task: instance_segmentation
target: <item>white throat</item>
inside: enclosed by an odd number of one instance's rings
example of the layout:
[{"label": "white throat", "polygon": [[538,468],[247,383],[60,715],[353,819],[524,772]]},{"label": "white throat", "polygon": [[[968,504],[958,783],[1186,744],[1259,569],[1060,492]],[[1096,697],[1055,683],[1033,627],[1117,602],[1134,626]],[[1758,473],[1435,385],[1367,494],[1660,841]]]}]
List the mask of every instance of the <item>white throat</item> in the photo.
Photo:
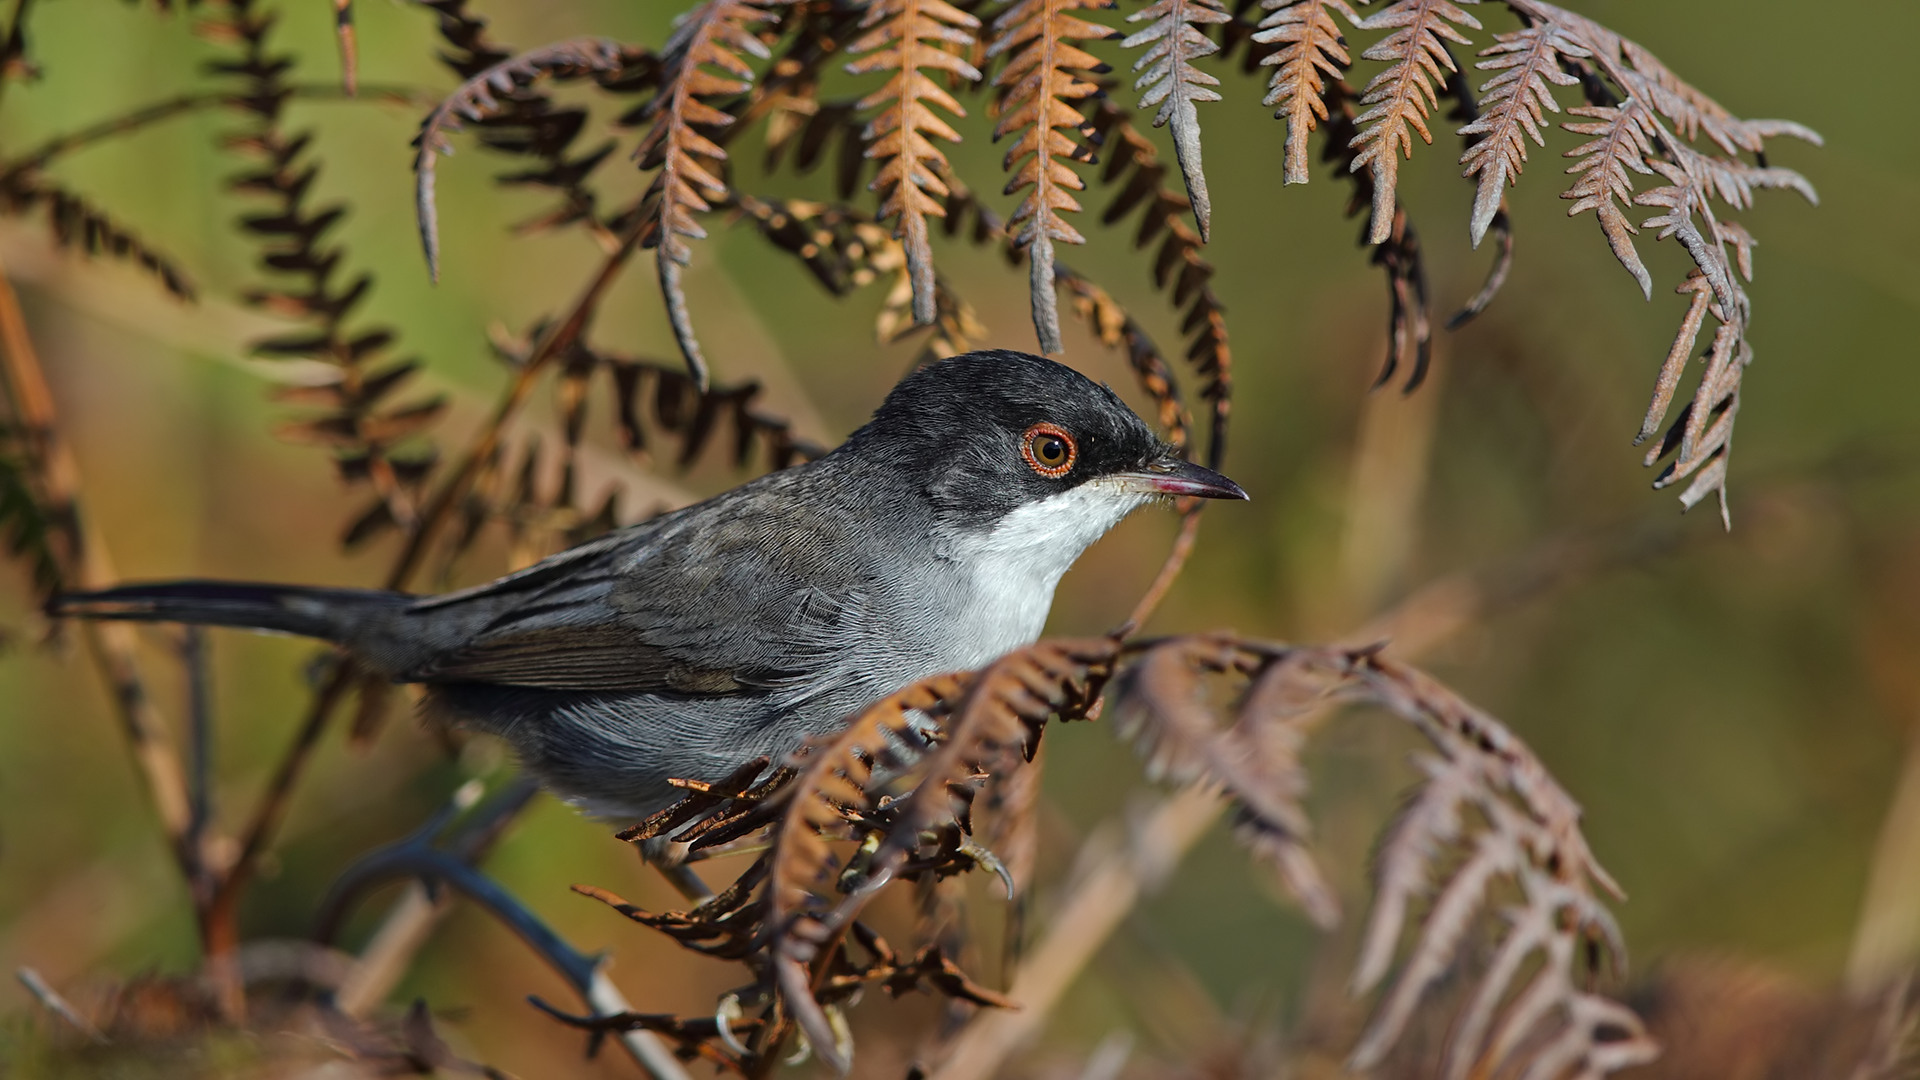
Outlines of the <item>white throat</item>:
[{"label": "white throat", "polygon": [[1151,496],[1117,482],[1101,479],[1084,483],[1067,492],[1016,508],[986,533],[972,532],[951,535],[943,553],[961,568],[970,588],[968,621],[976,630],[974,663],[982,663],[1037,639],[1043,630],[1058,581],[1086,549]]}]

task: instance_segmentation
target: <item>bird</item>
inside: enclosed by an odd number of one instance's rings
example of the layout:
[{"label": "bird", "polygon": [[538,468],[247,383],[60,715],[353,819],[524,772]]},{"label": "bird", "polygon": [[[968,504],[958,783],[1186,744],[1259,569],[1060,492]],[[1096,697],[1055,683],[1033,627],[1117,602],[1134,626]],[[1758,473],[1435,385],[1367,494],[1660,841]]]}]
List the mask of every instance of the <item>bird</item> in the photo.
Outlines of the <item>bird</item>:
[{"label": "bird", "polygon": [[461,726],[501,736],[542,786],[594,818],[634,820],[684,795],[669,780],[722,778],[762,756],[775,762],[844,725],[866,706],[923,677],[977,668],[1040,637],[1058,582],[1083,551],[1139,506],[1178,497],[1247,499],[1232,479],[1184,459],[1111,390],[1063,364],[1010,350],[984,350],[929,363],[901,379],[867,423],[829,454],[765,475],[697,504],[607,533],[486,584],[442,594],[202,580],[144,583],[55,596],[49,614],[248,628],[332,641],[368,673],[425,687],[425,708]]}]

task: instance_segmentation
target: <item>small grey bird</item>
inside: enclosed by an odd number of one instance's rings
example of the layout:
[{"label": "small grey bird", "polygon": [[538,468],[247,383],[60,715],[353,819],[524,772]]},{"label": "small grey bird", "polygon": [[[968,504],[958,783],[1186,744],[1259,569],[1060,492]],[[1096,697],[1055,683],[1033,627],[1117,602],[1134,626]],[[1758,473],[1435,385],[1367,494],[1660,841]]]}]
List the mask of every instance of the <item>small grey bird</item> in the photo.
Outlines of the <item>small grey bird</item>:
[{"label": "small grey bird", "polygon": [[246,627],[338,642],[371,672],[428,687],[429,705],[462,724],[502,736],[549,789],[594,816],[630,819],[663,807],[679,794],[668,778],[718,778],[760,754],[778,758],[917,678],[980,666],[1039,637],[1059,579],[1085,549],[1143,502],[1169,497],[1247,498],[1231,479],[1183,460],[1110,390],[1053,361],[1015,352],[987,350],[939,361],[906,377],[847,443],[818,460],[765,476],[702,503],[614,532],[478,588],[425,597],[385,591],[200,581],[140,584],[55,598],[53,614]]}]

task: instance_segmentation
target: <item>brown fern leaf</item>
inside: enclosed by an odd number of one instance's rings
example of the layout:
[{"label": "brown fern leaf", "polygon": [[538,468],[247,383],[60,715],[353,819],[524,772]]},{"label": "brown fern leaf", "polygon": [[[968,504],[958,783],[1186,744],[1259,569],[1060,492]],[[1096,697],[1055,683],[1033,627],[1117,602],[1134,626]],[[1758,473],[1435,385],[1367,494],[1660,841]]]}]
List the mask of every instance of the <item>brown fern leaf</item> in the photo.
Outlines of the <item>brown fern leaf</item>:
[{"label": "brown fern leaf", "polygon": [[[1669,453],[1675,458],[1654,482],[1660,488],[1692,476],[1680,499],[1687,509],[1717,494],[1723,523],[1729,524],[1725,482],[1742,375],[1753,357],[1747,334],[1751,305],[1738,277],[1751,274],[1752,237],[1736,224],[1718,219],[1711,204],[1715,198],[1735,209],[1747,209],[1757,188],[1788,188],[1816,201],[1812,186],[1791,170],[1740,161],[1733,155],[1744,151],[1762,157],[1766,138],[1787,134],[1818,144],[1818,135],[1800,125],[1784,121],[1740,119],[1677,77],[1644,48],[1587,19],[1536,0],[1509,0],[1509,6],[1536,24],[1550,24],[1589,53],[1574,61],[1591,105],[1573,111],[1601,123],[1564,125],[1577,134],[1600,136],[1572,153],[1587,158],[1569,171],[1584,173],[1566,197],[1577,200],[1572,212],[1595,208],[1617,256],[1651,295],[1651,280],[1632,248],[1632,228],[1617,204],[1652,205],[1665,211],[1643,224],[1679,241],[1693,261],[1701,281],[1684,281],[1681,291],[1695,294],[1676,341],[1661,372],[1641,438],[1651,433],[1665,414],[1706,310],[1721,322],[1706,355],[1701,381],[1689,405],[1646,459],[1650,466]],[[1627,171],[1663,176],[1667,183],[1636,195]],[[1696,149],[1689,141],[1704,132],[1726,157]]]},{"label": "brown fern leaf", "polygon": [[1563,125],[1569,132],[1594,138],[1566,153],[1567,157],[1580,159],[1566,171],[1579,177],[1562,197],[1574,201],[1569,217],[1593,209],[1615,257],[1637,279],[1646,295],[1651,297],[1652,278],[1637,253],[1631,237],[1639,231],[1626,217],[1621,207],[1633,204],[1634,190],[1629,171],[1643,175],[1654,175],[1647,158],[1653,151],[1654,130],[1650,111],[1641,99],[1632,99],[1617,107],[1601,105],[1579,106],[1569,110],[1572,115],[1592,118],[1590,123],[1567,122]]},{"label": "brown fern leaf", "polygon": [[[776,248],[798,257],[828,292],[840,297],[890,275],[896,280],[875,319],[876,339],[886,345],[920,332],[927,337],[915,365],[968,351],[988,335],[972,308],[936,274],[934,282],[935,317],[931,325],[919,324],[912,311],[918,294],[903,246],[865,213],[853,207],[800,200],[764,199],[742,193],[734,196],[734,203]],[[991,227],[982,225],[976,243],[1003,236],[996,219]],[[963,215],[977,204],[955,204],[950,192],[946,201]],[[948,218],[949,231],[960,223],[956,218]]]},{"label": "brown fern leaf", "polygon": [[439,270],[439,244],[434,168],[439,154],[453,152],[448,133],[461,130],[464,122],[479,122],[502,112],[502,99],[513,102],[509,96],[547,75],[577,75],[591,71],[613,71],[624,65],[623,49],[610,39],[588,37],[553,43],[504,59],[473,75],[427,115],[415,139],[416,207],[418,225],[431,279],[437,282]]},{"label": "brown fern leaf", "polygon": [[[1232,798],[1242,839],[1277,870],[1284,885],[1318,925],[1329,928],[1339,920],[1339,901],[1307,849],[1311,828],[1301,803],[1307,780],[1297,756],[1305,734],[1294,725],[1346,676],[1345,662],[1307,650],[1271,652],[1248,648],[1232,638],[1203,635],[1172,640],[1150,648],[1123,673],[1115,690],[1117,726],[1121,736],[1132,738],[1147,762],[1149,776],[1178,783],[1201,781],[1218,785]],[[1254,679],[1236,706],[1236,724],[1222,730],[1206,702],[1205,676],[1226,673]]]},{"label": "brown fern leaf", "polygon": [[871,187],[881,198],[880,218],[894,220],[894,236],[903,242],[914,293],[913,313],[916,324],[929,325],[936,319],[935,283],[927,216],[945,216],[942,198],[950,192],[942,178],[949,170],[946,157],[929,137],[958,143],[960,135],[930,107],[936,105],[958,117],[967,115],[958,101],[922,69],[935,69],[969,81],[979,81],[982,73],[964,58],[975,42],[980,20],[941,0],[879,0],[869,8],[860,26],[869,31],[846,47],[850,54],[870,54],[847,65],[849,74],[893,71],[886,85],[858,102],[861,110],[877,110],[865,128],[866,157],[881,162]]},{"label": "brown fern leaf", "polygon": [[[1596,943],[1591,935],[1616,932],[1609,917],[1582,892],[1528,868],[1518,872],[1525,901],[1504,911],[1505,933],[1454,1029],[1446,1061],[1448,1080],[1501,1075],[1504,1069],[1526,1066],[1529,1075],[1562,1075],[1569,1071],[1597,1077],[1653,1061],[1661,1053],[1642,1020],[1627,1006],[1581,988],[1574,983],[1581,953]],[[1530,981],[1508,1000],[1518,976],[1533,959],[1539,958]],[[1501,1026],[1487,1039],[1496,1019]]]},{"label": "brown fern leaf", "polygon": [[1675,290],[1677,294],[1690,296],[1689,308],[1681,323],[1674,342],[1657,378],[1653,397],[1635,441],[1636,445],[1643,442],[1655,433],[1668,412],[1686,363],[1690,359],[1705,317],[1713,301],[1713,289],[1706,277],[1696,268]]},{"label": "brown fern leaf", "polygon": [[778,984],[788,1010],[819,1053],[843,1074],[848,1066],[838,1053],[838,1042],[814,994],[810,971],[824,947],[830,947],[841,927],[828,924],[835,911],[826,891],[839,864],[831,841],[848,834],[846,815],[870,806],[875,796],[870,790],[876,771],[905,769],[929,745],[924,726],[943,724],[976,679],[970,673],[925,679],[870,706],[839,737],[812,752],[793,782],[787,809],[775,832],[775,845],[770,854],[767,921],[776,936],[773,949]]},{"label": "brown fern leaf", "polygon": [[[1386,240],[1377,243],[1372,240],[1372,219],[1362,228],[1359,244],[1370,248],[1369,263],[1384,269],[1389,299],[1386,356],[1374,387],[1386,386],[1401,369],[1409,372],[1402,391],[1410,393],[1422,384],[1430,366],[1432,333],[1424,262],[1418,233],[1404,207],[1396,205]],[[1351,182],[1353,189],[1346,211],[1351,218],[1377,205],[1374,174],[1354,168],[1357,126],[1353,91],[1338,79],[1327,87],[1325,99],[1329,112],[1323,158]]]},{"label": "brown fern leaf", "polygon": [[1543,111],[1560,112],[1551,85],[1578,85],[1579,79],[1561,68],[1561,56],[1584,58],[1591,54],[1552,25],[1496,35],[1496,43],[1483,51],[1477,69],[1501,72],[1481,87],[1480,117],[1460,129],[1461,136],[1479,136],[1460,158],[1466,178],[1479,178],[1470,224],[1471,243],[1477,248],[1499,210],[1507,187],[1516,182],[1528,155],[1526,138],[1544,148]]},{"label": "brown fern leaf", "polygon": [[922,348],[913,361],[915,367],[972,350],[987,339],[988,331],[971,305],[937,275],[935,282],[935,320],[931,326],[920,326],[913,317],[911,306],[916,295],[910,273],[905,266],[903,255],[895,285],[884,300],[875,322],[876,340],[883,344],[892,344],[916,333],[925,333]]},{"label": "brown fern leaf", "polygon": [[168,293],[186,302],[196,299],[196,287],[177,259],[153,247],[87,197],[49,181],[30,168],[0,176],[0,204],[8,215],[23,216],[43,208],[54,245],[91,257],[104,257],[134,264],[154,277]]},{"label": "brown fern leaf", "polygon": [[357,515],[347,537],[360,539],[390,522],[410,529],[416,523],[420,488],[435,462],[431,447],[421,448],[420,434],[444,413],[444,400],[436,398],[396,404],[392,399],[418,366],[412,361],[387,362],[396,334],[386,328],[354,329],[350,317],[371,290],[372,278],[365,273],[340,281],[345,252],[327,236],[345,213],[343,205],[315,205],[312,196],[319,167],[310,160],[311,133],[289,134],[283,127],[292,59],[273,50],[269,40],[275,19],[254,0],[224,0],[217,16],[198,28],[205,34],[235,48],[211,67],[237,84],[228,100],[246,122],[223,145],[246,162],[246,169],[228,182],[232,191],[264,201],[263,209],[240,217],[240,229],[261,244],[261,264],[271,283],[243,294],[248,303],[302,324],[301,328],[252,343],[253,353],[269,358],[308,359],[331,365],[336,371],[324,385],[289,392],[287,396],[325,406],[323,414],[282,429],[289,436],[334,448],[336,465],[344,479],[370,482],[384,507]]},{"label": "brown fern leaf", "polygon": [[[1705,368],[1695,395],[1662,442],[1650,450],[1644,463],[1650,466],[1669,453],[1676,456],[1655,480],[1657,490],[1698,473],[1679,499],[1688,510],[1710,495],[1719,495],[1723,524],[1728,522],[1725,489],[1727,463],[1743,374],[1753,355],[1745,336],[1750,304],[1738,280],[1706,198],[1711,179],[1683,163],[1694,154],[1682,149],[1683,164],[1656,161],[1652,165],[1671,183],[1638,195],[1637,204],[1664,208],[1666,212],[1645,222],[1646,227],[1662,229],[1658,238],[1677,237],[1693,258],[1715,301],[1710,308],[1722,322],[1705,357]],[[1699,324],[1691,306],[1681,336],[1691,339]],[[1651,410],[1642,430],[1658,423]],[[1657,383],[1655,403],[1665,411]],[[1695,215],[1706,221],[1709,228],[1703,231]],[[1660,377],[1665,382],[1667,364]]]},{"label": "brown fern leaf", "polygon": [[1442,40],[1471,44],[1450,22],[1480,29],[1476,19],[1447,0],[1396,0],[1389,7],[1358,22],[1360,28],[1395,30],[1362,53],[1366,59],[1391,61],[1390,67],[1372,80],[1361,95],[1361,106],[1371,106],[1356,119],[1361,130],[1350,145],[1357,151],[1352,168],[1370,167],[1373,183],[1373,211],[1370,240],[1377,245],[1391,235],[1400,158],[1412,154],[1411,132],[1429,144],[1433,141],[1426,120],[1437,99],[1434,82],[1444,83],[1456,67]]},{"label": "brown fern leaf", "polygon": [[706,0],[686,14],[663,52],[660,92],[646,110],[654,122],[633,155],[643,171],[658,170],[644,201],[642,244],[656,250],[659,277],[672,329],[698,387],[706,388],[709,371],[692,326],[680,275],[692,256],[687,240],[704,238],[706,233],[693,216],[727,197],[728,187],[721,176],[728,153],[710,136],[734,123],[734,117],[704,99],[743,93],[752,86],[753,70],[739,55],[740,51],[766,61],[772,52],[753,30],[771,17],[758,0]]},{"label": "brown fern leaf", "polygon": [[[582,223],[604,248],[618,243],[612,224],[600,220],[598,193],[589,181],[618,144],[608,139],[582,149],[574,146],[588,126],[589,112],[580,106],[561,105],[538,89],[540,83],[516,84],[513,88],[495,93],[495,106],[473,126],[476,140],[482,148],[526,161],[524,167],[497,176],[499,184],[547,189],[559,195],[558,205],[515,227],[516,233]],[[468,11],[467,0],[416,0],[436,14],[438,31],[446,46],[439,54],[441,61],[465,82],[510,59],[519,51],[491,39],[486,20]],[[657,57],[636,47],[623,46],[621,67],[612,71],[548,71],[542,81],[562,83],[591,75],[602,89],[619,94],[651,89],[658,83]]]},{"label": "brown fern leaf", "polygon": [[1742,120],[1705,93],[1685,82],[1642,46],[1585,17],[1540,0],[1505,0],[1508,7],[1535,24],[1551,24],[1589,50],[1604,74],[1615,82],[1626,96],[1643,98],[1678,127],[1681,134],[1690,141],[1703,131],[1727,155],[1763,152],[1765,139],[1786,135],[1819,145],[1819,134],[1791,120]]},{"label": "brown fern leaf", "polygon": [[1040,729],[1055,716],[1072,719],[1085,714],[1121,645],[1112,638],[1054,640],[1032,645],[1005,656],[982,670],[949,720],[941,725],[942,743],[917,770],[922,775],[910,795],[895,802],[899,813],[889,824],[866,881],[840,905],[836,915],[844,921],[852,918],[868,898],[878,891],[919,844],[919,835],[968,814],[972,795],[955,799],[979,778],[1004,777],[1027,762],[1038,745]]},{"label": "brown fern leaf", "polygon": [[[767,172],[776,169],[785,151],[825,104],[819,99],[820,83],[830,67],[842,61],[847,42],[858,35],[867,12],[862,6],[803,2],[773,8],[774,18],[765,28],[763,38],[785,38],[785,43],[749,94],[728,108],[744,121],[766,117],[763,140]],[[745,129],[738,123],[719,133],[723,145]],[[864,141],[856,138],[860,153],[864,151]],[[851,186],[840,197],[851,197]],[[849,125],[856,137],[860,128]]]},{"label": "brown fern leaf", "polygon": [[1013,174],[1006,189],[1009,194],[1032,187],[1006,224],[1016,246],[1028,254],[1033,318],[1041,352],[1055,354],[1062,351],[1054,276],[1054,242],[1084,244],[1084,237],[1060,216],[1081,207],[1071,192],[1084,190],[1085,183],[1068,162],[1094,163],[1094,129],[1071,103],[1099,96],[1101,88],[1092,78],[1104,65],[1072,42],[1117,37],[1110,28],[1078,18],[1070,12],[1111,8],[1113,0],[1020,0],[994,20],[997,37],[987,51],[988,58],[1007,56],[1006,66],[994,82],[1002,94],[994,139],[1021,133],[1004,158],[1004,168]]},{"label": "brown fern leaf", "polygon": [[[967,793],[982,775],[1001,775],[1021,765],[1039,727],[1055,714],[1080,712],[1090,703],[1088,683],[1119,651],[1112,639],[1044,642],[1010,654],[979,672],[939,676],[916,683],[869,708],[829,744],[812,751],[794,782],[787,811],[775,833],[770,872],[768,922],[776,934],[770,948],[782,1001],[821,1058],[844,1074],[847,1064],[814,990],[814,968],[871,897],[892,880],[925,832],[956,821],[956,794]],[[863,820],[883,808],[881,783],[898,784],[911,773],[915,778],[905,793],[884,803],[889,819],[868,834],[871,857],[858,884],[840,884],[847,895],[836,901],[826,895],[838,863],[830,841],[846,834],[849,815]]]},{"label": "brown fern leaf", "polygon": [[821,893],[837,863],[829,842],[847,834],[845,810],[870,805],[868,788],[877,770],[905,768],[931,744],[925,730],[938,728],[976,680],[971,672],[924,679],[871,705],[829,742],[810,751],[802,761],[783,820],[771,866],[773,911],[779,921],[826,916],[831,902]]},{"label": "brown fern leaf", "polygon": [[1128,23],[1153,20],[1147,27],[1123,39],[1123,48],[1149,47],[1133,66],[1139,75],[1134,88],[1143,91],[1140,108],[1160,107],[1153,120],[1154,127],[1170,126],[1177,157],[1202,240],[1209,238],[1211,209],[1202,163],[1201,135],[1196,103],[1221,100],[1218,92],[1208,88],[1219,85],[1219,79],[1196,68],[1196,60],[1218,52],[1221,46],[1206,36],[1201,27],[1228,23],[1232,17],[1218,0],[1158,0],[1128,17]]},{"label": "brown fern leaf", "polygon": [[[1426,995],[1455,963],[1469,927],[1488,903],[1495,880],[1516,881],[1523,898],[1505,911],[1508,935],[1455,1026],[1449,1076],[1496,1075],[1522,1043],[1546,1033],[1551,1041],[1530,1059],[1541,1075],[1560,1075],[1576,1067],[1597,1076],[1650,1059],[1654,1048],[1630,1010],[1575,988],[1574,967],[1589,942],[1618,959],[1621,949],[1617,927],[1594,889],[1618,896],[1618,887],[1593,858],[1579,829],[1580,809],[1511,731],[1419,673],[1371,654],[1355,654],[1353,671],[1366,695],[1414,725],[1439,752],[1421,763],[1428,778],[1380,844],[1375,903],[1354,975],[1355,991],[1366,991],[1386,977],[1416,899],[1428,894],[1433,877],[1441,879],[1405,962],[1349,1062],[1358,1071],[1380,1064]],[[1542,953],[1544,961],[1525,990],[1510,997],[1509,987],[1530,956]],[[1541,1024],[1557,1011],[1562,1022],[1543,1029]],[[1501,1025],[1490,1039],[1485,1035],[1497,1015]],[[1545,940],[1529,928],[1551,927]]]},{"label": "brown fern leaf", "polygon": [[1263,0],[1262,6],[1272,11],[1259,24],[1251,40],[1270,49],[1257,60],[1260,65],[1275,67],[1263,105],[1276,106],[1275,117],[1287,120],[1285,184],[1308,183],[1308,135],[1330,116],[1324,99],[1329,79],[1340,81],[1351,61],[1333,13],[1343,14],[1350,24],[1358,25],[1360,18],[1344,0]]},{"label": "brown fern leaf", "polygon": [[[762,449],[766,469],[775,470],[825,455],[825,449],[794,434],[788,421],[763,411],[757,404],[762,388],[752,380],[732,386],[713,386],[702,391],[687,373],[657,361],[597,353],[593,363],[611,372],[614,382],[618,426],[628,452],[644,453],[648,447],[642,401],[650,387],[654,435],[671,435],[681,442],[674,464],[683,469],[691,466],[717,444],[726,448],[733,468],[746,468],[752,463],[756,446]],[[721,442],[722,420],[732,426],[732,441]]]},{"label": "brown fern leaf", "polygon": [[904,256],[894,257],[902,250],[885,229],[864,212],[849,206],[796,199],[766,199],[742,193],[734,195],[734,205],[757,226],[763,237],[777,249],[797,257],[831,295],[844,296],[873,283],[903,266]]},{"label": "brown fern leaf", "polygon": [[1763,153],[1765,139],[1787,135],[1818,146],[1824,140],[1811,129],[1789,120],[1745,120],[1735,116],[1718,102],[1679,78],[1646,49],[1634,42],[1621,38],[1618,43],[1622,57],[1646,82],[1628,86],[1633,93],[1646,92],[1659,111],[1673,122],[1684,137],[1692,141],[1703,131],[1725,154],[1734,155],[1740,152]]}]

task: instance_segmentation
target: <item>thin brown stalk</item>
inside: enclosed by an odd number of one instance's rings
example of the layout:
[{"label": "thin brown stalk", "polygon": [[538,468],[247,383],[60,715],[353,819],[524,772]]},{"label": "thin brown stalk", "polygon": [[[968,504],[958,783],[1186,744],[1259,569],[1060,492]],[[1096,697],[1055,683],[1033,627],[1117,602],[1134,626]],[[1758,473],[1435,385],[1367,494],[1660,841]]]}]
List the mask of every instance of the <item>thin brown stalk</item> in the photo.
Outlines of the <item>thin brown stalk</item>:
[{"label": "thin brown stalk", "polygon": [[1196,503],[1184,511],[1182,525],[1168,554],[1150,586],[1137,602],[1126,620],[1112,632],[1112,636],[1119,638],[1129,637],[1138,631],[1150,618],[1177,579],[1193,550],[1204,504]]},{"label": "thin brown stalk", "polygon": [[[88,532],[78,502],[81,483],[77,464],[60,431],[54,400],[5,266],[0,264],[0,362],[4,363],[5,387],[17,415],[41,489],[41,497],[65,538],[62,573],[68,584],[81,588],[102,588],[118,579],[103,542]],[[191,815],[184,770],[166,734],[166,723],[149,696],[137,662],[135,633],[131,624],[84,622],[77,629],[110,691],[129,746],[163,830],[190,881],[199,863],[199,854],[182,847]]]},{"label": "thin brown stalk", "polygon": [[[229,103],[234,96],[229,90],[184,94],[147,105],[133,111],[52,137],[33,149],[0,165],[0,177],[16,175],[29,169],[42,168],[54,159],[91,145],[134,132],[168,119]],[[359,99],[391,104],[414,105],[433,102],[434,96],[418,88],[384,84],[360,88],[365,93]],[[341,86],[333,84],[297,84],[287,87],[290,97],[320,101],[349,99]]]}]

